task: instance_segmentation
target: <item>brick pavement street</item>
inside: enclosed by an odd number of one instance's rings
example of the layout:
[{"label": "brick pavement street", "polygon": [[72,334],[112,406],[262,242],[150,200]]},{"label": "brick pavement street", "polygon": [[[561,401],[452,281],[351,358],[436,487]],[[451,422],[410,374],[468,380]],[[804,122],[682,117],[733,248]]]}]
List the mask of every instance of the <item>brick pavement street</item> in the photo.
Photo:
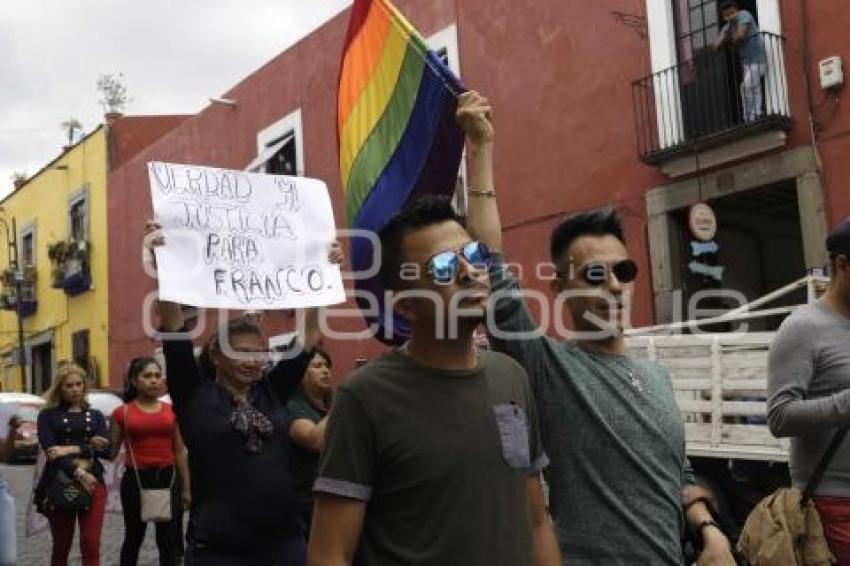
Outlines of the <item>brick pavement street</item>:
[{"label": "brick pavement street", "polygon": [[[21,465],[10,466],[2,465],[0,471],[8,482],[16,502],[17,513],[18,555],[18,566],[45,566],[49,564],[50,554],[50,532],[42,532],[29,539],[25,538],[26,509],[31,489],[33,466]],[[103,530],[101,549],[101,562],[103,566],[118,565],[120,548],[123,538],[123,519],[119,514],[107,513]],[[158,565],[153,526],[149,525],[139,561],[139,566],[154,566]],[[79,545],[76,536],[69,564],[80,565]]]}]

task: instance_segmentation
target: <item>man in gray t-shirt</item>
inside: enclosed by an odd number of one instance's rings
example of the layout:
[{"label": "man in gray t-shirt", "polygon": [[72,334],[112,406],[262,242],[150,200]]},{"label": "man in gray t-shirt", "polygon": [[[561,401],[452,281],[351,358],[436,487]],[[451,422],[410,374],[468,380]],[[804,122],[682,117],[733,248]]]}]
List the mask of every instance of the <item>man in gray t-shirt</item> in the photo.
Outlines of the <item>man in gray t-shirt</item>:
[{"label": "man in gray t-shirt", "polygon": [[725,45],[730,43],[736,46],[742,70],[741,95],[743,120],[748,123],[759,119],[763,113],[762,109],[763,97],[761,82],[766,72],[766,55],[764,41],[754,18],[749,11],[740,9],[737,2],[733,0],[729,0],[722,3],[720,9],[723,18],[726,23],[720,32],[714,49],[719,49]]},{"label": "man in gray t-shirt", "polygon": [[[790,471],[794,487],[803,489],[837,429],[850,424],[850,258],[850,217],[828,237],[827,244],[833,273],[829,289],[820,301],[797,310],[783,322],[771,346],[768,364],[768,422],[772,433],[779,437],[791,437]],[[850,564],[850,535],[844,526],[850,511],[850,443],[845,439],[829,466],[815,494],[815,501],[820,512],[829,545],[841,564]]]},{"label": "man in gray t-shirt", "polygon": [[[557,271],[553,287],[556,297],[567,299],[554,310],[544,302],[545,319],[561,323],[562,309],[569,311],[578,335],[570,343],[541,335],[526,306],[518,280],[505,269],[502,255],[497,253],[491,269],[493,294],[487,328],[493,347],[517,360],[528,372],[539,413],[543,444],[552,463],[545,473],[550,490],[550,506],[565,564],[618,566],[647,565],[681,566],[682,560],[681,536],[685,526],[683,503],[687,504],[687,518],[706,543],[699,564],[732,566],[734,562],[726,538],[714,522],[696,486],[686,457],[684,428],[667,373],[655,363],[633,359],[626,355],[623,332],[626,320],[625,307],[638,271],[625,246],[622,225],[612,210],[597,210],[567,218],[553,233],[550,252]],[[466,157],[477,166],[471,170],[467,221],[473,235],[495,250],[503,251],[501,228],[492,175],[493,130],[487,100],[472,92],[480,101],[464,111],[462,123],[473,141]],[[532,265],[524,265],[527,272],[535,273]]]}]

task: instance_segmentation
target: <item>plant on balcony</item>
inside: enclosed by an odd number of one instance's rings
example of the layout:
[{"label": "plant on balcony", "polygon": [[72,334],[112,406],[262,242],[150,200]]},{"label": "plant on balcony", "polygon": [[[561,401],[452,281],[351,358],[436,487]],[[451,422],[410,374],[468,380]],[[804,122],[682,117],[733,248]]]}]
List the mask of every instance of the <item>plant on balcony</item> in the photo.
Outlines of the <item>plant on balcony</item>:
[{"label": "plant on balcony", "polygon": [[2,284],[5,289],[13,289],[15,282],[15,271],[10,268],[6,268],[2,273]]},{"label": "plant on balcony", "polygon": [[52,263],[51,272],[52,284],[53,288],[63,289],[67,294],[73,296],[88,290],[91,286],[91,279],[89,271],[89,246],[87,241],[78,241],[70,240],[54,242],[48,246],[48,257]]},{"label": "plant on balcony", "polygon": [[5,310],[16,310],[16,300],[14,288],[9,287],[5,283],[5,271],[4,274],[4,283],[2,289],[0,292],[0,309]]},{"label": "plant on balcony", "polygon": [[[37,309],[36,289],[37,275],[35,267],[29,265],[24,267],[23,272],[23,280],[20,287],[21,291],[20,314],[25,317],[34,314]],[[15,271],[10,268],[3,271],[0,277],[0,282],[2,282],[2,292],[0,292],[0,308],[7,310],[11,310],[18,311],[18,306],[17,287],[15,277]]]}]

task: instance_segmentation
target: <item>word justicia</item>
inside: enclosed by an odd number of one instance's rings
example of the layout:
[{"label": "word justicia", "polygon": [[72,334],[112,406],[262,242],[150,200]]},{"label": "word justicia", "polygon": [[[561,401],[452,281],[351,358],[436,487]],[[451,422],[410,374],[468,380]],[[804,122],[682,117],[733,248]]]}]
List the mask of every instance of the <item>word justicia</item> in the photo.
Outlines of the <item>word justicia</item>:
[{"label": "word justicia", "polygon": [[276,210],[269,211],[237,206],[206,204],[201,204],[193,202],[184,202],[181,221],[186,228],[228,233],[234,233],[259,236],[268,239],[282,239],[293,240],[297,239],[296,230],[289,218]]}]

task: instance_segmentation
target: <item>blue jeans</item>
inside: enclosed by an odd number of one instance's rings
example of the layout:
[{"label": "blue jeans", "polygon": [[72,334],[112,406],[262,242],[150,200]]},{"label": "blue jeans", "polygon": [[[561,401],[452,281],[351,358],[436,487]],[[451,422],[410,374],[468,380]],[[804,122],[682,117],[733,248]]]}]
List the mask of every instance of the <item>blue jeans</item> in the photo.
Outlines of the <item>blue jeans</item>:
[{"label": "blue jeans", "polygon": [[2,475],[0,475],[0,566],[11,566],[15,564],[17,559],[16,546],[16,516],[14,500],[9,492],[7,484]]},{"label": "blue jeans", "polygon": [[766,73],[766,63],[742,63],[743,76],[741,86],[742,112],[744,121],[748,123],[759,119],[762,115],[762,111],[763,95],[761,82]]}]

